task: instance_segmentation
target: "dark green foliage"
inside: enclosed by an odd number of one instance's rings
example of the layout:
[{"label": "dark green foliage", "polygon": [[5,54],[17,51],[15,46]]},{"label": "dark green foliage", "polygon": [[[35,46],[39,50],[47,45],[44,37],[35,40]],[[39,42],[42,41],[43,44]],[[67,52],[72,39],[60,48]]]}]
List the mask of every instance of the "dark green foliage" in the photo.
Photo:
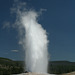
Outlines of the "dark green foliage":
[{"label": "dark green foliage", "polygon": [[[17,74],[25,72],[24,71],[24,62],[22,61],[14,61],[6,58],[2,58],[1,56],[0,61],[0,75],[6,75]],[[71,72],[75,71],[75,62],[61,61],[52,61],[54,62],[49,62],[48,69],[48,73],[55,74],[59,74]]]},{"label": "dark green foliage", "polygon": [[23,69],[23,61],[13,61],[9,59],[5,58],[2,58],[1,56],[0,61],[0,75],[9,75],[14,74],[23,73],[24,72]]},{"label": "dark green foliage", "polygon": [[54,74],[58,74],[67,73],[75,71],[75,63],[74,62],[62,61],[56,61],[52,62],[49,62],[48,72]]}]

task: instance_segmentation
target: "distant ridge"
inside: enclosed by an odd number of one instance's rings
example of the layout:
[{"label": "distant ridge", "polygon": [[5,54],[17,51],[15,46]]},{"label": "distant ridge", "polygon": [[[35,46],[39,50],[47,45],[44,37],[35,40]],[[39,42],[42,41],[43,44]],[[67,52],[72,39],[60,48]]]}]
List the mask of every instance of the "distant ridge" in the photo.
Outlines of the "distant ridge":
[{"label": "distant ridge", "polygon": [[14,61],[8,58],[0,57],[0,60],[3,60]]},{"label": "distant ridge", "polygon": [[51,61],[50,64],[57,65],[75,65],[75,62],[65,61]]},{"label": "distant ridge", "polygon": [[[49,61],[49,65],[75,65],[75,62],[73,62],[62,60],[64,61]],[[6,64],[4,63],[11,64],[9,63],[14,64],[16,63],[14,62],[19,63],[24,63],[24,61],[15,61],[11,59],[2,57],[0,57],[0,64]]]}]

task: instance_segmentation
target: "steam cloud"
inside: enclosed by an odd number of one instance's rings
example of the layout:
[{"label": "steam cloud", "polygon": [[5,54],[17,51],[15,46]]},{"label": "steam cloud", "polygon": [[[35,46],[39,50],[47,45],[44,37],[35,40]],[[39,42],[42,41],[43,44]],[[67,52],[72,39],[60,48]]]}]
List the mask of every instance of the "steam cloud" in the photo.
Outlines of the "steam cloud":
[{"label": "steam cloud", "polygon": [[48,43],[46,30],[44,30],[41,24],[39,24],[37,19],[39,15],[36,11],[32,10],[27,10],[25,7],[26,3],[19,3],[21,4],[17,7],[10,10],[15,11],[16,11],[16,20],[15,27],[18,28],[19,33],[20,35],[20,39],[19,43],[23,46],[23,48],[25,51],[25,59],[26,69],[31,72],[46,73],[47,73],[48,59],[48,51],[47,49]]}]

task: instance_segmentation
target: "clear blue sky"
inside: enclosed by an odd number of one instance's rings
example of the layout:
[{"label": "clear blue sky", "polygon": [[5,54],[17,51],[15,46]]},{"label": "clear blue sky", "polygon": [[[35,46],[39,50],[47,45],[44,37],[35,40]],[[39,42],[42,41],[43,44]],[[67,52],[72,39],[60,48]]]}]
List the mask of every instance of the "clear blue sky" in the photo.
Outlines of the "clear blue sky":
[{"label": "clear blue sky", "polygon": [[[50,40],[49,47],[48,51],[49,51],[50,56],[50,60],[54,61],[57,60],[61,60],[74,61],[75,63],[75,0],[22,0],[20,1],[24,1],[26,2],[28,7],[31,8],[36,9],[34,10],[39,11],[41,9],[47,9],[47,11],[43,12],[44,13],[40,16],[39,21],[46,30],[48,33],[48,39]],[[3,25],[5,22],[6,21],[13,21],[13,19],[11,17],[10,13],[10,9],[12,6],[14,2],[13,0],[0,0],[0,57],[4,57],[16,60],[22,60],[24,56],[22,56],[24,52],[21,47],[22,46],[18,45],[18,40],[17,31],[15,29],[11,28],[7,28],[3,29]]]}]

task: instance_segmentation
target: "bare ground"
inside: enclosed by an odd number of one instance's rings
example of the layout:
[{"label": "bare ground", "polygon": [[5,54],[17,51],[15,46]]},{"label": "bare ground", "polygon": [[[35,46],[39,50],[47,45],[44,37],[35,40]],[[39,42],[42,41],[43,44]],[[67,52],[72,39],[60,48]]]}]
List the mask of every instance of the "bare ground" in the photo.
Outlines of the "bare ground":
[{"label": "bare ground", "polygon": [[30,73],[26,73],[18,74],[12,74],[15,75],[75,75],[75,72],[68,73],[60,74],[46,74],[38,73],[34,73],[28,72]]},{"label": "bare ground", "polygon": [[60,74],[63,75],[75,75],[75,72],[71,72],[71,73]]}]

